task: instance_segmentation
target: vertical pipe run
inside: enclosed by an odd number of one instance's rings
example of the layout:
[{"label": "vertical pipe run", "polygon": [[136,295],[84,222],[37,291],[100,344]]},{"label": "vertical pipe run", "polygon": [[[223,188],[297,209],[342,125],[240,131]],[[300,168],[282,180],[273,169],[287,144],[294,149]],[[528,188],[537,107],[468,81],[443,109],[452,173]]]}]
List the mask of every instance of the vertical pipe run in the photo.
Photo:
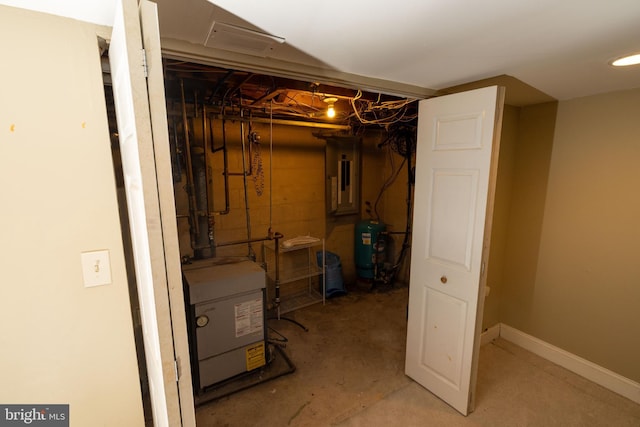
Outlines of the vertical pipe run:
[{"label": "vertical pipe run", "polygon": [[[228,214],[230,210],[229,197],[229,184],[228,161],[227,139],[226,136],[226,121],[224,117],[224,108],[223,106],[222,115],[222,134],[223,166],[224,185],[225,207],[224,211],[214,211],[214,214],[224,215]],[[214,151],[213,143],[212,145],[212,151]]]},{"label": "vertical pipe run", "polygon": [[[215,256],[214,236],[213,235],[214,229],[209,212],[209,189],[210,175],[209,166],[208,143],[207,120],[206,105],[202,104],[202,163],[197,171],[200,177],[197,198],[199,210],[199,219],[201,232],[199,236],[198,258],[210,258]],[[197,103],[195,108],[197,109]]]},{"label": "vertical pipe run", "polygon": [[273,173],[273,113],[272,109],[273,101],[271,98],[270,103],[270,129],[269,133],[270,143],[270,147],[269,176],[269,199],[270,197],[269,206],[269,230],[272,230],[273,203],[272,191],[273,187],[273,179],[272,181]]},{"label": "vertical pipe run", "polygon": [[208,209],[207,184],[206,167],[205,165],[206,159],[205,153],[201,146],[192,148],[192,160],[194,172],[194,187],[196,198],[196,204],[197,208],[196,212],[199,231],[196,236],[196,244],[194,248],[194,257],[197,259],[203,259],[210,258],[214,255],[213,250],[213,246],[210,237],[210,233]]},{"label": "vertical pipe run", "polygon": [[282,236],[280,233],[276,233],[275,236],[275,297],[274,302],[277,309],[277,318],[280,319],[280,285],[279,252],[280,252],[279,248],[280,246],[279,241]]},{"label": "vertical pipe run", "polygon": [[[247,236],[250,241],[251,239],[251,229],[250,212],[248,196],[247,185],[246,153],[245,129],[244,125],[243,116],[243,112],[241,109],[241,134],[242,156],[243,185],[244,189],[245,209],[246,220],[247,230]],[[248,257],[255,260],[255,255],[252,248],[251,243],[248,243]]]},{"label": "vertical pipe run", "polygon": [[[213,189],[208,186],[213,184],[212,173],[211,169],[208,146],[211,145],[211,152],[213,152],[213,146],[214,142],[213,135],[213,121],[207,117],[206,105],[203,103],[203,128],[204,136],[203,134],[204,145],[205,167],[205,172],[207,179],[207,215],[209,223],[209,239],[214,258],[216,256],[215,249],[215,217],[211,211],[213,207],[213,199],[209,200],[209,196],[213,197]],[[209,132],[207,134],[207,124]]]},{"label": "vertical pipe run", "polygon": [[189,197],[189,215],[191,227],[191,241],[192,247],[195,247],[196,236],[199,232],[199,227],[197,219],[196,210],[197,208],[193,185],[194,181],[192,164],[191,151],[188,129],[188,122],[183,80],[180,81],[181,91],[182,109],[184,134],[185,138],[185,155],[187,174],[187,190]]}]

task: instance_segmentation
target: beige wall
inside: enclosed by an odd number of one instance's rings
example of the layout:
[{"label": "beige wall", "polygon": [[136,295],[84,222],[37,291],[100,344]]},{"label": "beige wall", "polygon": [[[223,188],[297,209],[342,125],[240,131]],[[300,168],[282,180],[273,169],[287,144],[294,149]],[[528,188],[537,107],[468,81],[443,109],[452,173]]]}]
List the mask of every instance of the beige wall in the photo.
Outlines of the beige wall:
[{"label": "beige wall", "polygon": [[[640,309],[640,264],[637,257],[640,252],[640,199],[638,195],[640,148],[637,137],[640,133],[640,89],[588,97],[559,103],[543,218],[535,211],[529,221],[521,221],[518,230],[514,225],[510,243],[512,249],[523,246],[513,257],[505,288],[510,290],[503,302],[502,321],[521,330],[635,381],[640,381]],[[528,215],[527,206],[542,198],[542,176],[535,183],[533,171],[544,172],[545,164],[534,152],[531,158],[530,179],[522,181],[513,195],[519,194],[520,200],[513,203],[519,210],[519,219]],[[528,231],[537,229],[541,223],[540,237]],[[539,252],[535,250],[539,238]],[[529,194],[533,200],[525,200]],[[537,258],[534,270],[532,263]]]},{"label": "beige wall", "polygon": [[486,297],[483,316],[483,330],[500,322],[499,310],[503,285],[503,279],[504,261],[506,249],[507,235],[509,224],[509,217],[516,151],[518,144],[519,132],[520,108],[506,105],[503,114],[503,122],[501,135],[498,168],[491,240],[491,247],[487,271],[487,286],[491,289]]},{"label": "beige wall", "polygon": [[547,185],[558,103],[553,102],[520,108],[518,139],[513,155],[513,169],[509,179],[511,183],[508,223],[508,230],[505,236],[505,258],[502,263],[502,285],[500,289],[500,321],[518,328],[529,328],[528,317],[536,277],[541,233],[547,189]]},{"label": "beige wall", "polygon": [[[3,54],[3,66],[0,70],[0,168],[2,211],[0,250],[0,402],[7,403],[69,403],[71,425],[143,425],[143,415],[125,267],[96,33],[108,30],[71,20],[0,6],[0,50]],[[112,283],[106,286],[84,288],[80,260],[81,252],[106,248],[110,252]]]}]

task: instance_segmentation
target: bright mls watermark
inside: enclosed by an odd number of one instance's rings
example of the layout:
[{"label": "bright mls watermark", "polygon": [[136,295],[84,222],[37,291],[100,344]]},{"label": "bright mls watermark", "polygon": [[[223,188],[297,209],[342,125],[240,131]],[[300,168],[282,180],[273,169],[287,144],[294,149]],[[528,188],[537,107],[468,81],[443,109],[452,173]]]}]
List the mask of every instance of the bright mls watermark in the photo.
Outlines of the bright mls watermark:
[{"label": "bright mls watermark", "polygon": [[9,405],[4,405],[0,404],[0,427],[30,426],[45,427],[69,427],[69,404],[64,404],[36,405],[31,404],[19,405],[15,404]]}]

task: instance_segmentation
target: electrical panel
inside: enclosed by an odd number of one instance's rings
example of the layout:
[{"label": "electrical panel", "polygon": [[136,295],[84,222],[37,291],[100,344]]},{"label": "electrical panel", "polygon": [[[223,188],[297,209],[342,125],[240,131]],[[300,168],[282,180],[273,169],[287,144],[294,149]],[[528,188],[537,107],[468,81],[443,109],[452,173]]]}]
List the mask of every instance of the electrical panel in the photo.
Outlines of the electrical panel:
[{"label": "electrical panel", "polygon": [[358,214],[360,206],[360,153],[361,139],[356,137],[326,137],[325,163],[326,169],[326,195],[327,213],[335,215]]}]

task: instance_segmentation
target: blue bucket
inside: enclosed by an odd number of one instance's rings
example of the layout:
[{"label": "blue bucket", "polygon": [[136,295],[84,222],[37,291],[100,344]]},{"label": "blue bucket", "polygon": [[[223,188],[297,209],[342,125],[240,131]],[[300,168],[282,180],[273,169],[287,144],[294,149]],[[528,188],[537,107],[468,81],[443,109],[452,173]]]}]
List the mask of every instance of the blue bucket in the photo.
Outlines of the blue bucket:
[{"label": "blue bucket", "polygon": [[[340,258],[338,255],[327,251],[325,254],[325,272],[326,276],[325,289],[325,296],[329,298],[346,294],[344,283],[342,276],[342,270]],[[323,254],[322,250],[316,253],[317,263],[318,267],[322,268]]]}]

